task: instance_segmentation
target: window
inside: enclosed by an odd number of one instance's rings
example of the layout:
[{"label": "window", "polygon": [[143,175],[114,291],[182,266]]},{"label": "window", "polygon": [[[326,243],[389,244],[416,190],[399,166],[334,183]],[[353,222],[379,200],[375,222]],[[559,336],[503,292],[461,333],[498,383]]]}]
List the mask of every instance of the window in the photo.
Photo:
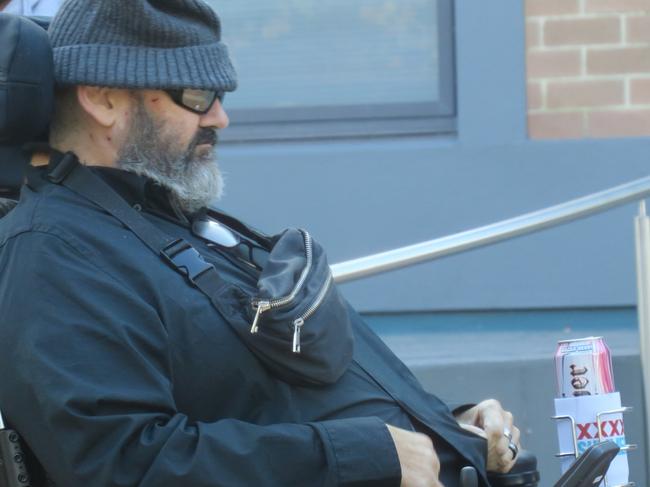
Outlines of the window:
[{"label": "window", "polygon": [[292,0],[238,1],[209,0],[223,21],[224,40],[228,45],[239,76],[239,89],[226,97],[226,106],[231,116],[232,126],[224,135],[225,140],[243,140],[339,136],[455,132],[453,56],[452,0]]}]

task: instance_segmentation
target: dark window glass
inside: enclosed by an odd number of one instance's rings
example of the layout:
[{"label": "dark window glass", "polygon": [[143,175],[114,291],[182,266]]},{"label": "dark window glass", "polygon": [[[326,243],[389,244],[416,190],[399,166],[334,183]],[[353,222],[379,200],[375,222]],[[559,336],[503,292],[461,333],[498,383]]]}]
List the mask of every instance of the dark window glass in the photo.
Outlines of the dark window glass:
[{"label": "dark window glass", "polygon": [[[331,133],[337,121],[370,120],[417,119],[423,131],[426,127],[423,118],[453,118],[452,22],[450,0],[293,0],[235,1],[209,0],[223,21],[224,40],[228,44],[239,75],[239,89],[226,100],[234,126],[257,124],[303,122],[313,122],[314,135]],[[273,128],[277,135],[284,131],[305,135],[305,124],[300,127],[285,126]],[[366,124],[366,132],[371,133],[376,130]],[[437,131],[435,124],[430,124],[429,131]],[[265,129],[260,126],[256,133],[263,133]]]}]

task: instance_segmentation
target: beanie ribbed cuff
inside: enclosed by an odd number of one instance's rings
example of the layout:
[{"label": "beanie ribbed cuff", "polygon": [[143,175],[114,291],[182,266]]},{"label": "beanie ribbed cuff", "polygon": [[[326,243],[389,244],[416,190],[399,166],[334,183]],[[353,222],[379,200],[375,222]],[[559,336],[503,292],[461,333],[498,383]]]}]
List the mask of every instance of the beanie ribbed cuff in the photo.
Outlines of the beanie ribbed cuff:
[{"label": "beanie ribbed cuff", "polygon": [[146,89],[165,89],[188,88],[221,91],[234,91],[237,86],[236,72],[229,59],[227,47],[221,41],[213,44],[178,48],[152,48],[99,44],[85,44],[54,47],[55,80],[61,84],[108,86],[117,88]]}]

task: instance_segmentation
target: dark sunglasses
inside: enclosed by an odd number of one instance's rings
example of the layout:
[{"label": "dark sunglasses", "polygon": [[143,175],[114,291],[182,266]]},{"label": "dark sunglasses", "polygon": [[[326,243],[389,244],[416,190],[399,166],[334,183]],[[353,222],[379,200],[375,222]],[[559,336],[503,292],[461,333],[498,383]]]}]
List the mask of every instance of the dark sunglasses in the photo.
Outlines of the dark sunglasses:
[{"label": "dark sunglasses", "polygon": [[192,224],[192,233],[206,241],[208,246],[225,251],[242,262],[259,271],[261,271],[266,263],[268,256],[268,250],[256,243],[246,238],[244,238],[223,224],[213,219],[209,218],[207,219],[195,220]]},{"label": "dark sunglasses", "polygon": [[205,114],[210,110],[217,99],[222,103],[225,96],[224,91],[219,91],[192,89],[177,89],[175,90],[164,90],[176,104],[193,112],[199,114]]}]

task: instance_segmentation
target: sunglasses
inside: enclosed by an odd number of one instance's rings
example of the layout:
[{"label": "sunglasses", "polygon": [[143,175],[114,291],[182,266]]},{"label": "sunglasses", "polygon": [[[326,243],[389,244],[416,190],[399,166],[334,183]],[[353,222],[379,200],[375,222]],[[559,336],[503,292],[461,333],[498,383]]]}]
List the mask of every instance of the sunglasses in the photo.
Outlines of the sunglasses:
[{"label": "sunglasses", "polygon": [[262,271],[267,260],[269,251],[260,245],[246,238],[244,238],[216,220],[212,219],[202,219],[200,220],[195,220],[192,225],[192,233],[206,241],[208,246],[225,251],[232,256],[258,271]]},{"label": "sunglasses", "polygon": [[221,91],[190,89],[175,89],[173,90],[164,90],[176,104],[193,112],[201,115],[206,113],[210,110],[217,99],[222,103],[225,96],[225,92]]}]

